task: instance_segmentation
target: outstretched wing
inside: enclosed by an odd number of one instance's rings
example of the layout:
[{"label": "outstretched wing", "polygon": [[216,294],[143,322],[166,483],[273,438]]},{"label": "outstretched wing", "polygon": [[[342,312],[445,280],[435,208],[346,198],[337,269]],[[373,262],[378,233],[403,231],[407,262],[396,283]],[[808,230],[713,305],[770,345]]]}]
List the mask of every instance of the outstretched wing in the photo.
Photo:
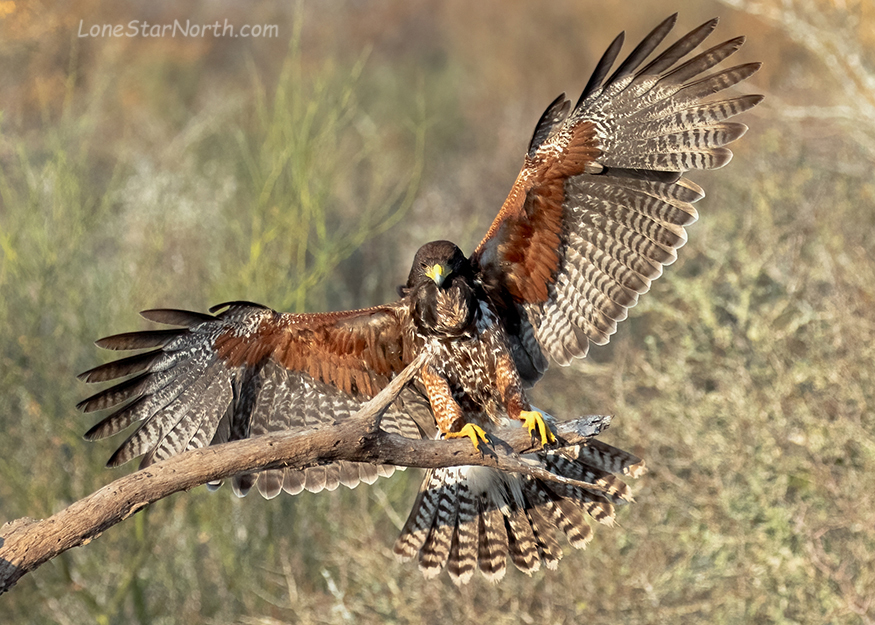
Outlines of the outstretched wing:
[{"label": "outstretched wing", "polygon": [[[152,310],[141,313],[148,319],[180,328],[119,334],[99,340],[96,344],[109,350],[151,350],[100,366],[79,375],[88,383],[125,379],[79,403],[78,407],[86,412],[120,407],[85,434],[91,440],[112,436],[139,421],[140,426],[109,459],[108,466],[116,466],[142,455],[142,466],[194,448],[280,430],[322,426],[346,418],[380,390],[413,358],[404,340],[404,307],[390,305],[355,311],[323,314],[282,314],[256,304],[237,302],[214,307],[223,311],[216,316],[179,310]],[[360,481],[372,482],[380,475],[391,475],[394,468],[352,463],[343,463],[301,471],[275,470],[233,478],[234,490],[243,495],[255,483],[266,498],[285,490],[294,494],[305,488],[314,492],[342,484],[352,487]],[[382,422],[383,428],[407,436],[420,437],[414,416],[428,424],[427,404],[410,388],[390,408]]]},{"label": "outstretched wing", "polygon": [[730,39],[684,62],[680,62],[716,28],[716,18],[687,34],[639,70],[640,66],[668,34],[677,19],[674,14],[651,32],[609,78],[608,74],[623,44],[622,33],[608,48],[573,109],[563,94],[548,107],[537,125],[523,167],[503,207],[472,257],[485,283],[507,301],[528,359],[516,354],[521,371],[535,369],[534,381],[546,367],[545,353],[563,365],[587,353],[589,343],[604,344],[665,266],[676,260],[676,250],[686,242],[685,227],[698,219],[693,204],[705,195],[700,187],[680,176],[687,170],[720,168],[733,156],[725,146],[743,135],[747,126],[726,120],[755,106],[763,97],[756,95],[714,100],[707,97],[747,79],[761,66],[757,62],[711,72],[712,68],[738,50],[744,38]]}]

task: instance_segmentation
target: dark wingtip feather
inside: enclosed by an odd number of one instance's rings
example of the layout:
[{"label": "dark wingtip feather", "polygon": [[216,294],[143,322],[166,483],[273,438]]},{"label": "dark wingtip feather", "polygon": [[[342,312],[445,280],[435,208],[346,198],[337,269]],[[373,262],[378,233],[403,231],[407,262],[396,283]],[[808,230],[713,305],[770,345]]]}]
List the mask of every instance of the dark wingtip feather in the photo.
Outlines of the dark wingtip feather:
[{"label": "dark wingtip feather", "polygon": [[658,74],[672,66],[676,62],[687,54],[696,47],[709,36],[715,29],[720,19],[715,17],[689,32],[668,48],[641,70],[640,74]]},{"label": "dark wingtip feather", "polygon": [[741,48],[746,41],[746,36],[742,35],[728,40],[714,47],[715,49],[725,46],[733,51],[733,52]]},{"label": "dark wingtip feather", "polygon": [[653,51],[665,38],[673,28],[677,20],[678,14],[677,12],[664,20],[646,36],[642,40],[638,45],[621,64],[611,77],[606,82],[607,85],[632,73]]},{"label": "dark wingtip feather", "polygon": [[599,61],[594,71],[575,105],[575,110],[580,107],[581,103],[590,95],[601,86],[602,82],[610,70],[623,45],[625,37],[625,31],[619,34],[612,42]]},{"label": "dark wingtip feather", "polygon": [[154,442],[149,445],[150,450],[143,453],[143,429],[147,424],[143,423],[119,446],[106,463],[106,468],[112,468],[120,466],[143,454],[138,467],[140,469],[147,467],[154,461]]},{"label": "dark wingtip feather", "polygon": [[163,357],[164,353],[161,349],[135,355],[98,366],[79,374],[76,378],[87,383],[103,382],[120,378],[133,374],[142,372],[150,368]]},{"label": "dark wingtip feather", "polygon": [[[566,94],[562,93],[550,103],[541,116],[537,124],[528,148],[528,154],[531,156],[549,135],[553,127],[558,123],[562,122],[567,116],[568,111],[570,107],[570,102],[566,100]],[[399,290],[399,295],[404,296]]]},{"label": "dark wingtip feather", "polygon": [[140,312],[140,315],[146,319],[157,323],[188,327],[215,320],[215,316],[197,312],[178,309],[148,309]]},{"label": "dark wingtip feather", "polygon": [[83,435],[83,439],[87,441],[94,441],[99,440],[103,438],[100,433],[102,427],[105,423],[105,421],[102,421],[96,424],[91,428]]},{"label": "dark wingtip feather", "polygon": [[101,440],[118,433],[119,429],[114,422],[117,412],[100,421],[87,431],[83,436],[84,439],[91,442]]},{"label": "dark wingtip feather", "polygon": [[709,169],[718,169],[723,167],[731,161],[733,154],[729,148],[721,148],[715,148],[710,151],[713,159]]},{"label": "dark wingtip feather", "polygon": [[131,459],[126,449],[126,444],[122,444],[111,456],[106,463],[105,468],[115,468],[129,462]]},{"label": "dark wingtip feather", "polygon": [[85,433],[84,438],[90,441],[98,440],[112,436],[126,429],[136,420],[139,418],[138,410],[143,406],[141,405],[149,400],[149,396],[143,396],[123,406],[104,418]]},{"label": "dark wingtip feather", "polygon": [[250,307],[258,309],[268,309],[268,307],[257,303],[243,300],[235,300],[221,303],[213,306],[208,310],[211,314],[227,308],[228,309],[238,307]]},{"label": "dark wingtip feather", "polygon": [[92,395],[76,404],[77,409],[87,413],[93,412],[117,405],[137,395],[141,392],[143,383],[151,374],[151,372],[144,372]]},{"label": "dark wingtip feather", "polygon": [[155,330],[151,331],[143,331],[124,333],[102,338],[94,342],[99,347],[110,350],[132,350],[159,347],[163,347],[171,341],[184,333],[184,330]]},{"label": "dark wingtip feather", "polygon": [[723,124],[724,131],[724,135],[721,139],[723,145],[725,145],[733,142],[745,135],[748,130],[748,126],[742,123],[734,122],[732,123],[727,123]]}]

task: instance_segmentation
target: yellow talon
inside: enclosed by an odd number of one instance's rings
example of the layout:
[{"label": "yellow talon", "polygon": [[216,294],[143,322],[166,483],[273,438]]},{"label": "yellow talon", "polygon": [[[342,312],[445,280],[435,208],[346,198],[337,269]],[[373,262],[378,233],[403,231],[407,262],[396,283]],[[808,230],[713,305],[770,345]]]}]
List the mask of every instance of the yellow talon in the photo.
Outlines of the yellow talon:
[{"label": "yellow talon", "polygon": [[533,437],[537,434],[540,438],[541,444],[546,445],[550,443],[554,443],[556,439],[546,422],[545,422],[541,413],[536,411],[521,411],[520,417],[524,425]]},{"label": "yellow talon", "polygon": [[456,432],[450,432],[445,434],[445,438],[456,438],[469,437],[476,450],[480,451],[479,446],[481,439],[486,445],[490,443],[485,431],[480,427],[474,424],[468,423],[462,427],[460,431]]}]

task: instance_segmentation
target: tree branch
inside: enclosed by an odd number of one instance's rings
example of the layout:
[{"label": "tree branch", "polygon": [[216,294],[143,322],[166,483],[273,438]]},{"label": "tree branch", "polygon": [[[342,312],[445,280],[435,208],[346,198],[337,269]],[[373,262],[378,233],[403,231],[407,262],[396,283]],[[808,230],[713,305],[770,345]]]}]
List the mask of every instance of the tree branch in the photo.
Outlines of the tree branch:
[{"label": "tree branch", "polygon": [[[555,475],[519,456],[541,449],[526,430],[518,427],[503,428],[490,437],[493,444],[482,452],[476,450],[467,439],[443,440],[414,440],[379,430],[379,419],[403,388],[427,361],[422,354],[380,393],[353,416],[334,427],[275,433],[190,451],[168,459],[116,480],[47,519],[20,518],[0,527],[0,594],[9,590],[21,577],[68,549],[88,543],[106,530],[153,502],[177,492],[242,473],[282,467],[303,468],[336,462],[340,460],[425,468],[434,468],[464,465],[479,465],[530,475],[541,479],[579,485],[575,480]],[[611,422],[608,416],[589,416],[560,424],[555,429],[560,446],[579,445],[598,435]]]}]

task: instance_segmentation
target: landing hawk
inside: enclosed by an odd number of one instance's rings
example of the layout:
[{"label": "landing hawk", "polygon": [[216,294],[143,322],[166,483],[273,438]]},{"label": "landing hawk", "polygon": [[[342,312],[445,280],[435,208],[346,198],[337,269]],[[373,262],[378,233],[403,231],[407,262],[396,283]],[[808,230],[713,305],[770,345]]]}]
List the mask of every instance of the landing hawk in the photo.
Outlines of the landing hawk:
[{"label": "landing hawk", "polygon": [[[743,45],[739,36],[684,60],[715,29],[717,19],[704,23],[644,64],[673,27],[676,15],[660,23],[611,74],[623,41],[622,33],[608,48],[576,103],[556,97],[538,121],[519,175],[488,233],[469,257],[447,240],[420,247],[398,301],[362,310],[316,314],[280,313],[254,303],[234,302],[215,307],[210,314],[165,309],[144,311],[144,318],[177,328],[115,335],[96,342],[105,349],[147,351],[91,369],[80,376],[88,383],[123,379],[78,404],[85,412],[117,408],[85,435],[92,440],[116,434],[137,421],[140,425],[107,462],[114,467],[142,455],[141,467],[193,448],[294,428],[328,426],[349,417],[423,351],[433,358],[391,406],[382,423],[385,430],[409,437],[468,437],[475,446],[488,444],[490,433],[503,423],[519,421],[546,445],[554,440],[548,420],[529,403],[525,390],[539,380],[551,359],[563,366],[586,355],[590,344],[603,345],[686,240],[685,227],[698,218],[692,204],[704,197],[701,188],[681,175],[688,170],[722,168],[733,155],[725,146],[745,134],[746,126],[726,120],[755,106],[763,97],[709,98],[751,76],[761,65],[753,62],[721,70],[712,69]],[[586,446],[540,452],[535,459],[550,471],[590,483],[592,488],[575,488],[484,468],[460,467],[428,471],[395,551],[403,560],[419,554],[421,570],[432,576],[446,566],[455,582],[467,582],[477,567],[492,580],[504,576],[507,556],[524,572],[555,567],[562,553],[555,532],[560,528],[575,548],[584,546],[592,534],[584,516],[611,524],[614,505],[630,499],[628,487],[613,474],[636,475],[644,466],[636,457],[595,440]],[[231,487],[241,496],[255,486],[264,497],[349,486],[392,474],[394,467],[343,462],[301,470],[281,469],[234,476]]]}]

